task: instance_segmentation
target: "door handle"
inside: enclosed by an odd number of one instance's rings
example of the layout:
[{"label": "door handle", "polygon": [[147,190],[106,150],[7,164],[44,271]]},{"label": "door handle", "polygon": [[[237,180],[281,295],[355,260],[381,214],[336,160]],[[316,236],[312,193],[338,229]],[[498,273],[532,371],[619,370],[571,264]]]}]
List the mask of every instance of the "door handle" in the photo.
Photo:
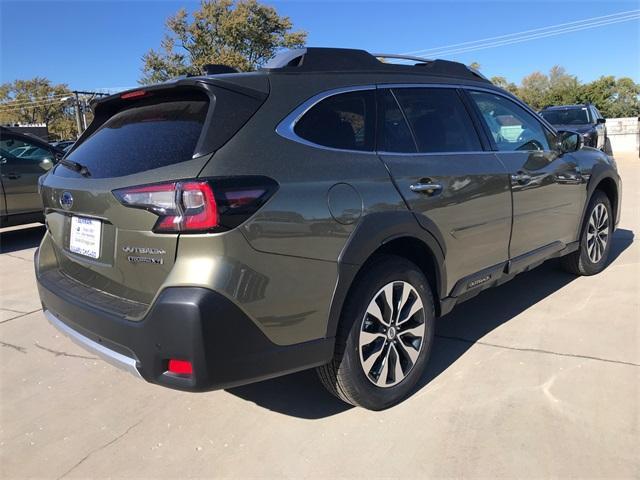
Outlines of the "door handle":
[{"label": "door handle", "polygon": [[17,173],[11,172],[12,173],[3,174],[2,176],[9,179],[17,179],[21,177],[21,175]]},{"label": "door handle", "polygon": [[511,177],[512,182],[517,184],[524,185],[530,182],[532,178],[531,175],[528,174],[522,171],[520,171],[515,174],[512,174]]},{"label": "door handle", "polygon": [[422,193],[430,196],[439,193],[443,188],[441,184],[435,183],[422,183],[420,182],[415,184],[410,185],[410,190],[417,193]]}]

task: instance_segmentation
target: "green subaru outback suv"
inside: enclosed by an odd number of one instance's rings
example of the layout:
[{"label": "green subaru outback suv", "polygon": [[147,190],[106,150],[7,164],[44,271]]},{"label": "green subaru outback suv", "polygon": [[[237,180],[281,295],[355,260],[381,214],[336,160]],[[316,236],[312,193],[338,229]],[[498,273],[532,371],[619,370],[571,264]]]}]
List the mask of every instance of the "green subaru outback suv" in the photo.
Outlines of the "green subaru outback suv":
[{"label": "green subaru outback suv", "polygon": [[460,63],[409,58],[411,65],[379,61],[380,56],[357,50],[309,48],[283,53],[259,71],[187,77],[101,99],[95,105],[95,120],[66,156],[39,184],[48,229],[34,260],[43,311],[52,324],[80,344],[146,381],[190,392],[225,388],[315,367],[327,388],[344,401],[371,409],[384,409],[408,396],[423,372],[433,346],[435,319],[482,290],[504,282],[550,258],[562,256],[562,265],[575,274],[592,275],[605,268],[620,210],[620,180],[614,161],[601,151],[582,146],[579,134],[557,131],[522,102]]}]

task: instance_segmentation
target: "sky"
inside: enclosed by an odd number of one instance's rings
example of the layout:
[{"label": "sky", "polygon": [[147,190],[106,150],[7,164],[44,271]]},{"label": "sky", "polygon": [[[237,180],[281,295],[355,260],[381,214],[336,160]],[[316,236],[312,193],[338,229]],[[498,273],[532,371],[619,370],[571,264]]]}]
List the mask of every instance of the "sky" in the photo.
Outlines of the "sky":
[{"label": "sky", "polygon": [[[0,82],[44,76],[56,83],[66,83],[73,89],[85,90],[133,88],[141,77],[142,55],[151,48],[158,48],[163,35],[165,19],[184,6],[189,12],[199,7],[197,1],[106,0],[64,1],[0,0]],[[615,1],[595,0],[555,1],[551,0],[529,1],[510,0],[492,1],[280,1],[262,0],[293,20],[294,28],[308,31],[307,46],[363,48],[371,52],[400,53],[461,43],[640,8],[640,0]],[[585,83],[602,75],[627,76],[640,83],[640,22],[636,20],[511,45],[452,55],[445,58],[466,63],[478,62],[485,76],[501,75],[516,83],[533,71],[547,72],[553,65],[561,65]]]}]

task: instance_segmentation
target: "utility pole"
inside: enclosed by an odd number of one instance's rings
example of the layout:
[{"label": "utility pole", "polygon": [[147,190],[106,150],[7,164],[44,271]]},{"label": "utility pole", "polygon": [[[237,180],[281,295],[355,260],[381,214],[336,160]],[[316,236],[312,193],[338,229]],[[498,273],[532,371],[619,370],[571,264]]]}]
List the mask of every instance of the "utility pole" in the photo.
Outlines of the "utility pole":
[{"label": "utility pole", "polygon": [[75,99],[75,111],[76,121],[78,133],[78,138],[79,138],[83,131],[81,115],[80,112],[80,108],[79,93],[78,91],[74,91]]},{"label": "utility pole", "polygon": [[82,110],[83,130],[83,131],[87,129],[88,125],[87,124],[86,112],[87,108],[87,103],[86,98],[84,101],[83,99]]},{"label": "utility pole", "polygon": [[87,126],[86,112],[87,104],[86,98],[83,98],[81,106],[79,95],[90,95],[93,97],[97,97],[108,96],[109,94],[101,92],[81,91],[73,91],[75,98],[75,111],[76,121],[78,133],[78,137],[86,130]]}]

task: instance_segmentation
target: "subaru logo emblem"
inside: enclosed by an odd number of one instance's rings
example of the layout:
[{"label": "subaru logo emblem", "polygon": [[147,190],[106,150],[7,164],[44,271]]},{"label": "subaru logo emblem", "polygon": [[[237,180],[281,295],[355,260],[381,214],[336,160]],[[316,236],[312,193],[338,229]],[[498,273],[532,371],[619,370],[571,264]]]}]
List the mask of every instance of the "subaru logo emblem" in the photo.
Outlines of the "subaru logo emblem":
[{"label": "subaru logo emblem", "polygon": [[67,191],[64,191],[60,197],[60,204],[63,208],[68,210],[72,207],[73,203],[73,197],[71,193]]}]

